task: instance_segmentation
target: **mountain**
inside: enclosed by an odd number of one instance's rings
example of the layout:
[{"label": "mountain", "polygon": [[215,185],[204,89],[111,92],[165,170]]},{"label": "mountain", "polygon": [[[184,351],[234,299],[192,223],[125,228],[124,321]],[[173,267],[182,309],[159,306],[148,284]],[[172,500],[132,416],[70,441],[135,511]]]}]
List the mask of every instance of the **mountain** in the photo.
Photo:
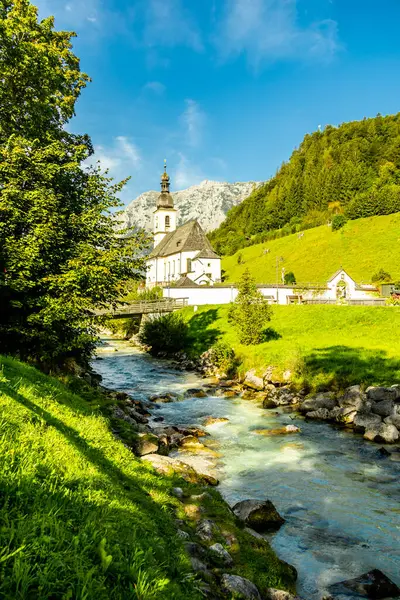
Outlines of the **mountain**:
[{"label": "mountain", "polygon": [[210,237],[217,252],[221,254],[233,254],[240,248],[321,225],[332,221],[334,226],[347,220],[400,212],[400,113],[396,115],[380,116],[342,124],[337,127],[327,125],[324,130],[305,135],[300,147],[293,152],[290,160],[281,167],[275,176],[254,192],[239,206],[231,209],[226,220]]},{"label": "mountain", "polygon": [[[260,186],[261,182],[244,182],[230,183],[205,180],[200,184],[181,191],[173,192],[174,204],[179,213],[178,218],[178,224],[180,225],[192,219],[198,219],[203,228],[207,232],[217,228],[222,222],[231,208],[238,205],[256,189]],[[119,218],[122,222],[124,227],[138,226],[148,230],[152,230],[152,216],[160,192],[150,191],[144,193],[130,203]]]}]

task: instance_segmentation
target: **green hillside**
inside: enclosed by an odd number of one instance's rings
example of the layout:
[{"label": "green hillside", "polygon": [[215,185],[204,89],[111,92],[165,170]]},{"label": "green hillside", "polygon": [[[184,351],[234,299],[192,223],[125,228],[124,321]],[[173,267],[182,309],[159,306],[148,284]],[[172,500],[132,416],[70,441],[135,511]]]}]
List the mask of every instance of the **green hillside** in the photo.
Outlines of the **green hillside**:
[{"label": "green hillside", "polygon": [[301,238],[296,234],[242,249],[234,255],[223,258],[222,268],[225,272],[225,277],[228,282],[236,282],[247,267],[259,283],[276,283],[276,257],[283,257],[284,261],[279,267],[279,278],[283,265],[287,272],[292,271],[295,275],[298,283],[323,283],[342,266],[359,283],[369,283],[373,274],[382,268],[390,274],[394,280],[400,280],[400,213],[390,215],[366,218],[347,222],[345,226],[337,231],[332,231],[330,227],[323,226],[305,231]]},{"label": "green hillside", "polygon": [[226,219],[219,228],[210,234],[210,238],[217,252],[223,255],[232,254],[241,248],[324,224],[335,218],[357,219],[371,216],[386,215],[400,211],[400,113],[396,115],[382,116],[342,124],[337,127],[328,125],[324,130],[305,135],[300,147],[293,152],[288,162],[283,164],[275,176],[251,194],[244,202],[230,210]]}]

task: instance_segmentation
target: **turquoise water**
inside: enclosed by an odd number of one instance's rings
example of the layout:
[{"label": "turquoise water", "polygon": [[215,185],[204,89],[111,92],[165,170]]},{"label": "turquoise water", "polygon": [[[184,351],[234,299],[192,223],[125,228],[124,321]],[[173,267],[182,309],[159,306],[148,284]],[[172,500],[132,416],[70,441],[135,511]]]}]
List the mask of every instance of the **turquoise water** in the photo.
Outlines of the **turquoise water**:
[{"label": "turquoise water", "polygon": [[[276,533],[268,538],[280,557],[296,567],[299,573],[298,594],[309,600],[319,599],[330,583],[356,576],[372,568],[379,568],[400,586],[400,462],[380,457],[377,446],[365,442],[360,436],[316,422],[307,423],[299,417],[284,412],[266,411],[247,400],[208,397],[200,399],[189,398],[170,404],[163,404],[155,415],[164,417],[166,424],[202,424],[206,416],[228,417],[229,422],[208,426],[210,444],[216,446],[221,456],[212,464],[220,480],[219,490],[230,504],[248,498],[271,499],[287,523]],[[187,388],[200,386],[205,382],[195,374],[182,373],[171,368],[167,362],[155,360],[123,344],[112,341],[102,349],[103,360],[94,362],[95,369],[104,376],[103,385],[131,393],[134,398],[143,399],[154,393],[172,391],[182,395]],[[301,434],[269,437],[254,434],[255,429],[280,427],[287,424],[295,424],[301,427]],[[120,347],[115,353],[114,346]]]}]

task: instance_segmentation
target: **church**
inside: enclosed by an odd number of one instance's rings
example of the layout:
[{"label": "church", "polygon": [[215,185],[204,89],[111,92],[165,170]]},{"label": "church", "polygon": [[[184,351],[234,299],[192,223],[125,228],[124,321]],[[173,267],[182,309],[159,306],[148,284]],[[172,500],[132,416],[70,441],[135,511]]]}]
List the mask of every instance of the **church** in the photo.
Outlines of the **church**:
[{"label": "church", "polygon": [[154,215],[153,233],[154,237],[154,248],[148,257],[146,283],[147,287],[175,285],[211,285],[221,281],[221,259],[214,251],[205,233],[197,220],[192,220],[177,228],[177,211],[174,207],[173,197],[170,191],[170,179],[165,166],[161,181],[161,193],[158,199]]}]

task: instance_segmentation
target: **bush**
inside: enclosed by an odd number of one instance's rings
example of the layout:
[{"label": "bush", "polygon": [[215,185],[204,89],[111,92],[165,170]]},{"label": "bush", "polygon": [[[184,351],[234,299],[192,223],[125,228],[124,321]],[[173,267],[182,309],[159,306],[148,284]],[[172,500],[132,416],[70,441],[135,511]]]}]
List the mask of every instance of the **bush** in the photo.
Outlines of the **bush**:
[{"label": "bush", "polygon": [[393,280],[392,279],[391,275],[383,269],[381,268],[380,270],[373,275],[371,279],[372,283],[389,283]]},{"label": "bush", "polygon": [[338,214],[340,215],[335,215],[332,220],[332,231],[335,231],[340,229],[345,225],[347,221],[345,216]]},{"label": "bush", "polygon": [[284,277],[284,281],[285,285],[296,284],[296,278],[293,272],[287,272]]},{"label": "bush", "polygon": [[209,357],[213,365],[215,365],[219,370],[224,372],[228,376],[234,374],[236,367],[236,358],[234,350],[226,342],[220,341],[211,347],[209,353]]},{"label": "bush", "polygon": [[257,289],[254,278],[253,280],[248,269],[246,269],[238,285],[239,292],[235,301],[231,306],[229,310],[229,321],[236,327],[238,334],[240,343],[245,345],[258,344],[262,342],[263,338],[263,330],[266,324],[271,318],[272,310],[261,293]]},{"label": "bush", "polygon": [[180,313],[175,312],[159,316],[152,317],[144,323],[139,334],[139,339],[142,344],[150,347],[151,354],[156,355],[170,355],[182,350],[187,346],[188,340],[188,325],[185,321]]}]

